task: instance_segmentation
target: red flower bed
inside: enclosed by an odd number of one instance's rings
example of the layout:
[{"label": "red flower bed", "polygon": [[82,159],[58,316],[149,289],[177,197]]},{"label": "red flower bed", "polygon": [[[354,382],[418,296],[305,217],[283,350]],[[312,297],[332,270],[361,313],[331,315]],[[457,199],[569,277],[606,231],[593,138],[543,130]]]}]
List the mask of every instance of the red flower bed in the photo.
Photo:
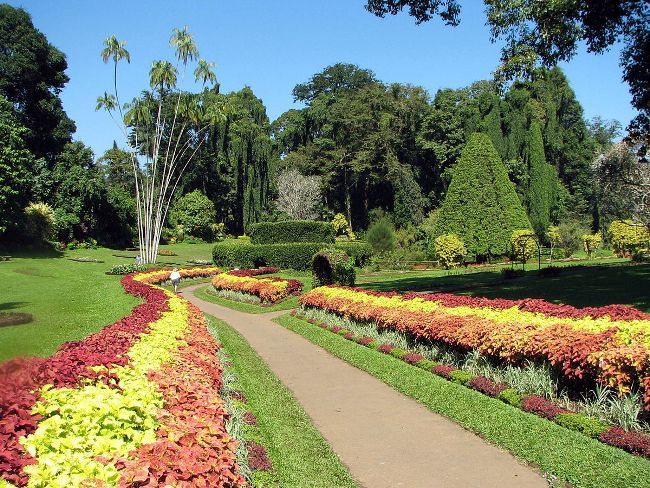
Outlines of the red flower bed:
[{"label": "red flower bed", "polygon": [[626,431],[618,427],[613,427],[600,435],[599,439],[603,442],[622,449],[634,454],[650,457],[650,435],[639,433]]},{"label": "red flower bed", "polygon": [[234,276],[244,277],[278,273],[280,270],[280,268],[274,267],[261,267],[263,268],[251,269],[247,269],[233,270],[228,273]]},{"label": "red flower bed", "polygon": [[[163,290],[148,285],[168,279],[169,269],[143,273],[148,277],[142,282],[134,279],[134,275],[128,275],[120,280],[127,293],[143,298],[147,302],[135,307],[130,315],[79,341],[63,344],[51,358],[38,358],[16,359],[0,364],[0,478],[19,486],[25,486],[29,480],[22,470],[23,466],[36,462],[23,448],[17,439],[35,432],[40,417],[31,414],[32,408],[39,399],[38,389],[46,384],[74,388],[86,379],[97,379],[97,373],[90,369],[95,366],[111,367],[129,364],[126,354],[141,334],[148,332],[150,324],[158,319],[162,313],[169,310],[167,296]],[[186,394],[182,403],[188,408],[199,408],[198,404],[193,404],[188,400],[197,397],[190,375],[201,371],[210,377],[203,380],[214,398],[219,387],[221,370],[214,356],[215,344],[206,338],[207,330],[202,314],[196,308],[190,322],[192,333],[185,339],[188,344],[179,355],[173,366],[167,365],[161,382],[177,381],[173,388],[173,396],[166,396],[168,411],[174,412],[173,403],[184,387]],[[219,271],[214,268],[194,268],[180,271],[183,277],[190,278],[211,275]],[[187,413],[187,418],[178,424],[193,429],[192,422],[203,422],[193,413]],[[241,478],[225,469],[221,476],[245,485]],[[182,449],[182,442],[177,443],[167,440],[171,444],[165,448],[178,451]],[[219,413],[208,409],[216,407],[215,400],[211,400],[214,405],[202,410],[209,415]],[[214,421],[206,427],[208,432],[216,432]],[[189,460],[198,455],[195,451],[191,455],[184,451],[184,455]],[[182,364],[187,372],[180,377],[178,372]],[[142,476],[141,465],[140,470],[134,473],[135,479]],[[181,454],[176,453],[168,459],[180,459]],[[173,423],[177,417],[173,415],[165,420]],[[231,471],[237,471],[233,456]],[[238,486],[233,483],[209,486]],[[224,457],[222,464],[230,461]],[[185,468],[195,471],[194,467]]]},{"label": "red flower bed", "polygon": [[509,387],[503,383],[497,383],[483,376],[476,376],[468,381],[465,385],[482,393],[492,397],[496,397],[496,396]]},{"label": "red flower bed", "polygon": [[253,441],[247,442],[248,457],[250,469],[267,471],[272,469],[272,463],[268,456],[266,449],[262,446]]},{"label": "red flower bed", "polygon": [[406,353],[402,358],[402,360],[408,363],[413,365],[425,358],[421,355],[416,353]]},{"label": "red flower bed", "polygon": [[433,373],[437,375],[441,376],[447,379],[449,379],[449,374],[452,372],[457,370],[457,368],[451,366],[445,365],[440,364],[440,365],[435,366],[432,370]]},{"label": "red flower bed", "polygon": [[558,406],[545,398],[535,395],[530,395],[522,398],[521,408],[525,411],[536,414],[549,420],[553,420],[558,414],[570,413],[569,411]]}]

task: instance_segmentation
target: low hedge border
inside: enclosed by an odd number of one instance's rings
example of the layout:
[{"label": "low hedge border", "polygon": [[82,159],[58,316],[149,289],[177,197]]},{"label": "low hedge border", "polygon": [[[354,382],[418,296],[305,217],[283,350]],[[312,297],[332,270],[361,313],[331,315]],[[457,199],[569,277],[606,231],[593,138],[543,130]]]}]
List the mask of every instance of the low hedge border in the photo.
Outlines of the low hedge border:
[{"label": "low hedge border", "polygon": [[[306,270],[311,269],[312,259],[315,253],[333,245],[326,242],[308,242],[261,244],[252,244],[236,242],[222,242],[214,244],[213,251],[213,262],[220,266],[234,268],[252,268],[262,266],[273,266],[285,269]],[[355,266],[361,267],[366,264],[372,254],[372,249],[366,242],[338,242],[334,244],[334,248],[342,250],[355,260]]]},{"label": "low hedge border", "polygon": [[247,232],[250,237],[252,244],[269,244],[286,243],[309,242],[320,242],[333,243],[335,239],[335,229],[331,222],[327,222],[306,220],[293,220],[291,221],[267,222],[261,222],[250,225]]},{"label": "low hedge border", "polygon": [[516,390],[483,377],[449,366],[426,360],[419,355],[396,347],[388,343],[380,343],[369,338],[355,336],[351,331],[303,317],[299,312],[293,310],[290,315],[342,336],[350,341],[392,356],[414,366],[419,367],[450,381],[467,387],[484,394],[498,399],[512,406],[554,422],[564,427],[641,457],[650,458],[650,435],[642,433],[625,431],[619,427],[608,425],[595,418],[579,413],[570,412],[537,395],[520,395]]}]

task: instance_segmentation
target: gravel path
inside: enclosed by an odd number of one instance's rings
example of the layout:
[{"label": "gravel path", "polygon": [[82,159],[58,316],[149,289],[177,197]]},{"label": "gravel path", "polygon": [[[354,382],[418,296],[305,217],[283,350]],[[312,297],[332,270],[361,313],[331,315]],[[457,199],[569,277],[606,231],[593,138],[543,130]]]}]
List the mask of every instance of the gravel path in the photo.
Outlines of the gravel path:
[{"label": "gravel path", "polygon": [[333,356],[321,348],[271,321],[287,311],[259,314],[248,314],[204,301],[194,296],[193,291],[202,284],[183,289],[183,295],[202,310],[223,320],[239,331],[279,378],[292,392],[323,436],[362,486],[370,488],[394,487],[425,488],[469,488],[548,487],[547,483],[535,470],[523,465],[508,453],[488,443],[449,420],[432,412],[414,400],[398,392],[372,376]]}]

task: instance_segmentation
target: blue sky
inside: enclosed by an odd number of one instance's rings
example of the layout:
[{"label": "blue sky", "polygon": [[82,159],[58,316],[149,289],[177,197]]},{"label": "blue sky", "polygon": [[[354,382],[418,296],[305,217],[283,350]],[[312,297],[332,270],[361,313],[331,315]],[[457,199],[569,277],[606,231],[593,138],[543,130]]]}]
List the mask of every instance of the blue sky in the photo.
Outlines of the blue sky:
[{"label": "blue sky", "polygon": [[[458,88],[489,77],[499,61],[499,45],[490,43],[482,1],[464,0],[460,27],[450,28],[435,20],[417,27],[407,14],[381,19],[365,12],[365,0],[197,0],[177,1],[163,0],[111,1],[83,0],[9,0],[11,5],[24,7],[32,16],[35,26],[47,36],[48,40],[67,55],[70,81],[62,93],[64,108],[77,125],[75,138],[86,143],[99,155],[116,140],[121,146],[124,140],[106,113],[94,111],[97,96],[112,88],[112,66],[104,64],[99,55],[105,38],[112,34],[126,42],[133,62],[120,66],[119,90],[122,100],[129,100],[148,86],[148,69],[154,59],[172,59],[173,53],[168,43],[172,28],[187,26],[194,35],[203,58],[215,62],[222,92],[237,90],[248,84],[264,102],[271,121],[289,108],[297,108],[291,97],[292,88],[329,65],[339,62],[354,63],[374,71],[381,81],[402,82],[424,86],[433,96],[439,88]],[[617,48],[603,55],[588,54],[583,50],[569,63],[562,64],[588,119],[598,114],[607,119],[617,119],[625,126],[634,115],[627,86],[621,80]],[[192,83],[185,83],[184,88],[191,89]]]}]

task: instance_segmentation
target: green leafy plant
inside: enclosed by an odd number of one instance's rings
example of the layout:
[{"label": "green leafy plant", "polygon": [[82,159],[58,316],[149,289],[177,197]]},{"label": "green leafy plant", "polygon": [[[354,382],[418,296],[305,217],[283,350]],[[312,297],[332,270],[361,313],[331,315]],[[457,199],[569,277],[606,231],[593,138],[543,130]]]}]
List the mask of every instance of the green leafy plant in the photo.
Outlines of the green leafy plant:
[{"label": "green leafy plant", "polygon": [[592,438],[597,438],[608,429],[607,425],[597,419],[578,413],[563,413],[557,415],[554,419],[556,423],[572,430],[578,431]]},{"label": "green leafy plant", "polygon": [[437,237],[433,242],[433,250],[435,255],[442,266],[446,269],[457,266],[463,262],[467,252],[464,244],[458,236],[454,234],[445,234]]},{"label": "green leafy plant", "polygon": [[366,239],[368,242],[377,253],[384,255],[392,251],[395,247],[396,242],[395,231],[393,224],[387,218],[383,218],[371,224],[366,234]]},{"label": "green leafy plant", "polygon": [[260,222],[249,226],[247,231],[250,236],[252,244],[269,244],[288,243],[305,242],[312,243],[316,242],[333,243],[335,239],[335,233],[334,226],[329,222],[324,222],[308,220],[288,220],[290,221],[268,222]]}]

